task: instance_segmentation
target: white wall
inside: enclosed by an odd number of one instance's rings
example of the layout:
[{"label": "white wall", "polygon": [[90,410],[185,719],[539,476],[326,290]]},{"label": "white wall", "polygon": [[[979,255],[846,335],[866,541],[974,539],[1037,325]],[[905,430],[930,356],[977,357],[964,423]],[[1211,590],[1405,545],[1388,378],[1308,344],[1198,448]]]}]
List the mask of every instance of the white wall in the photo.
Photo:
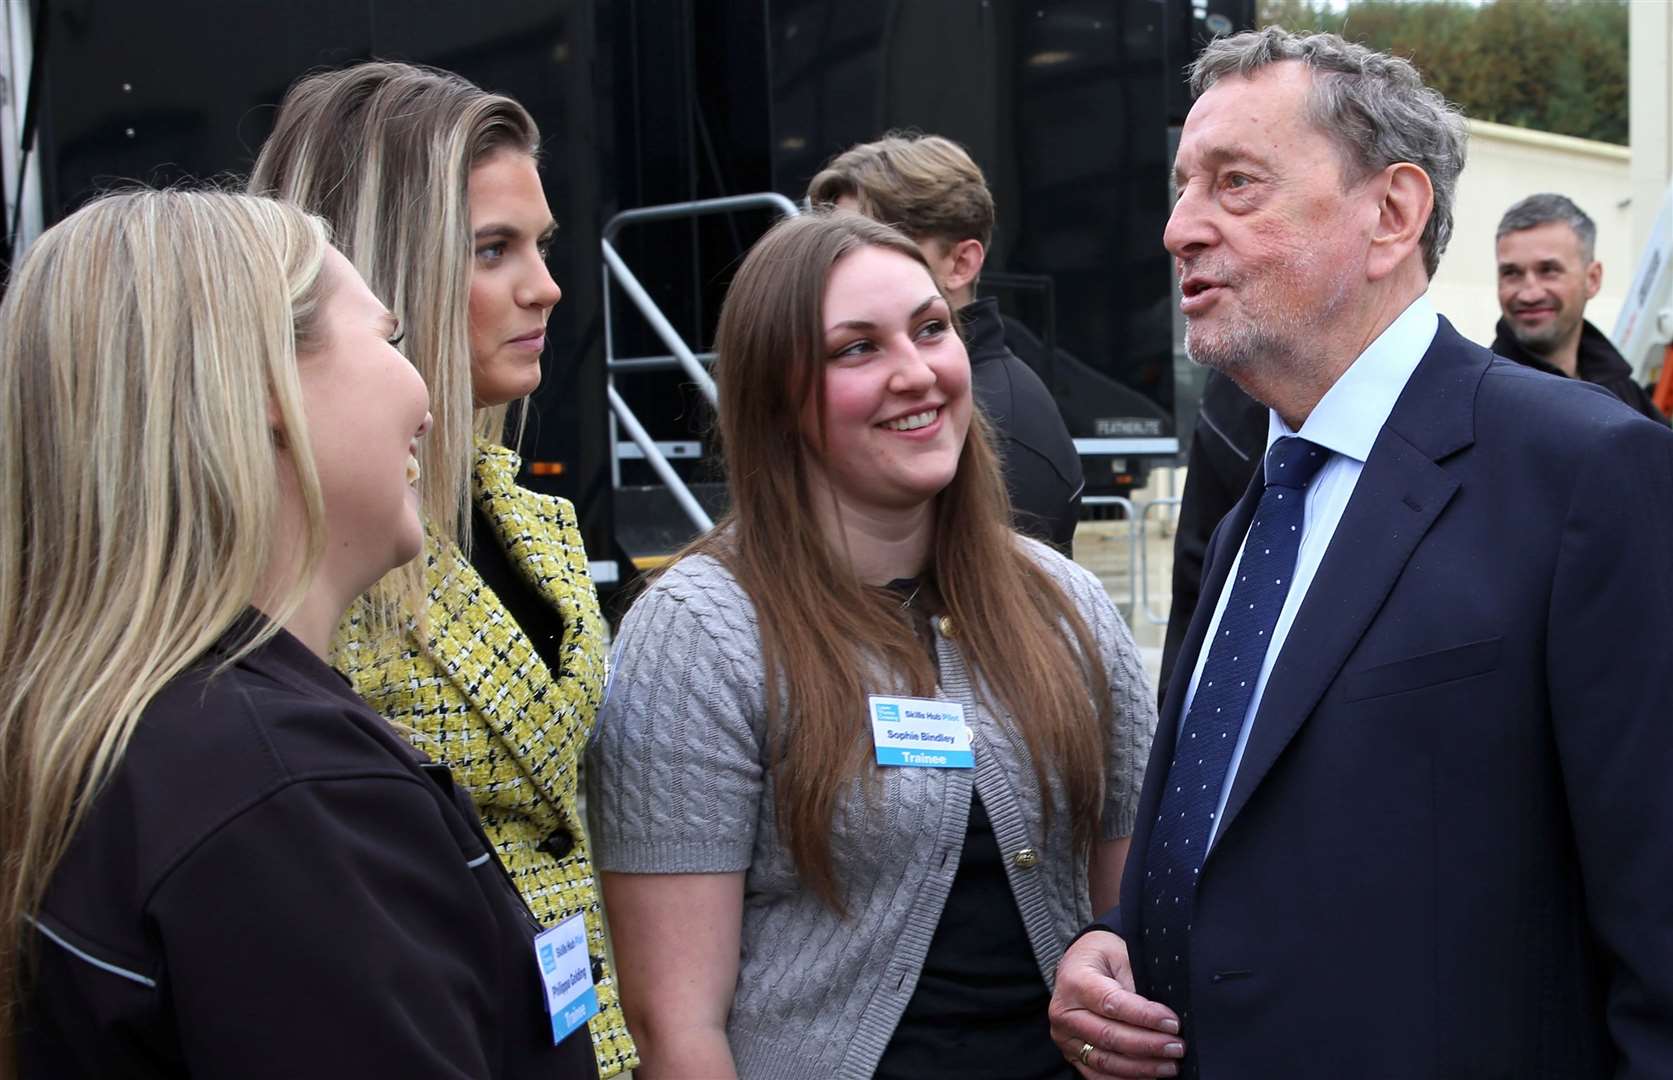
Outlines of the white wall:
[{"label": "white wall", "polygon": [[1467,163],[1458,185],[1454,217],[1454,233],[1429,292],[1437,307],[1467,339],[1490,345],[1499,313],[1495,279],[1494,236],[1501,214],[1523,196],[1552,191],[1569,197],[1597,222],[1597,255],[1604,269],[1601,293],[1587,305],[1586,317],[1606,334],[1610,331],[1634,272],[1640,243],[1634,234],[1634,214],[1630,151],[1626,147],[1471,120]]},{"label": "white wall", "polygon": [[1634,227],[1640,238],[1649,236],[1669,180],[1673,178],[1673,69],[1673,11],[1666,2],[1639,0],[1630,7],[1630,103],[1629,131],[1633,150],[1631,165]]}]

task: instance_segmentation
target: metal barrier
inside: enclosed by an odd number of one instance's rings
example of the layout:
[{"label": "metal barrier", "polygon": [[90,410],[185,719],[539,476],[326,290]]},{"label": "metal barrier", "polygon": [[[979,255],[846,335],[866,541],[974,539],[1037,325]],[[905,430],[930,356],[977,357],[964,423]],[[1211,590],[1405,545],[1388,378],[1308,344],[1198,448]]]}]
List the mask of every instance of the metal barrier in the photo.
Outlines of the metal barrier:
[{"label": "metal barrier", "polygon": [[[705,366],[713,361],[713,353],[698,354],[685,343],[616,250],[614,241],[622,228],[631,225],[755,209],[779,210],[787,217],[800,212],[791,200],[774,192],[699,200],[626,210],[610,218],[600,239],[603,258],[603,315],[607,394],[611,409],[609,434],[612,487],[621,488],[618,423],[698,530],[708,530],[713,522],[614,386],[615,372],[677,370],[685,373],[713,407],[716,402],[715,385]],[[615,356],[612,321],[612,281],[618,285],[670,352],[667,356],[620,358]]]},{"label": "metal barrier", "polygon": [[1129,607],[1136,613],[1139,607],[1141,563],[1141,554],[1138,546],[1135,507],[1131,500],[1120,496],[1085,495],[1080,499],[1083,506],[1115,506],[1124,511],[1124,518],[1129,524],[1128,541],[1129,545],[1127,563],[1129,585],[1132,592],[1132,598]]},{"label": "metal barrier", "polygon": [[1123,519],[1129,524],[1127,562],[1130,597],[1126,607],[1130,610],[1129,621],[1142,617],[1152,625],[1164,625],[1169,621],[1167,612],[1159,614],[1151,608],[1147,556],[1148,523],[1152,511],[1159,507],[1177,507],[1181,501],[1178,497],[1168,497],[1137,503],[1121,496],[1084,496],[1081,504],[1092,506],[1115,506],[1123,511]]},{"label": "metal barrier", "polygon": [[1143,503],[1137,514],[1134,545],[1139,554],[1140,580],[1135,608],[1153,625],[1166,625],[1170,618],[1167,612],[1158,615],[1150,608],[1147,566],[1146,524],[1151,511],[1160,506],[1180,506],[1180,497],[1163,497]]}]

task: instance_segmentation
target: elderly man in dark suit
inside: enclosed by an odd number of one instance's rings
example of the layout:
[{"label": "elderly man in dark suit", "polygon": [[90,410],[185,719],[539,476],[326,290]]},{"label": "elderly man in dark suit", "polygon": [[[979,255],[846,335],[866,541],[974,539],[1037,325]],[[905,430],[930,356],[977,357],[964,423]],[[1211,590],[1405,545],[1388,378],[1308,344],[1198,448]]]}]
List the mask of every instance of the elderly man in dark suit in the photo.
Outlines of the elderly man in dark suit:
[{"label": "elderly man in dark suit", "polygon": [[1085,1076],[1441,1078],[1673,1076],[1673,678],[1673,435],[1596,388],[1499,359],[1461,338],[1424,297],[1450,231],[1452,194],[1463,160],[1463,121],[1407,62],[1329,37],[1270,29],[1214,42],[1201,56],[1175,166],[1180,196],[1164,238],[1178,265],[1192,358],[1227,374],[1271,410],[1264,466],[1209,545],[1202,594],[1166,694],[1118,907],[1074,943],[1057,970],[1052,1036]]}]

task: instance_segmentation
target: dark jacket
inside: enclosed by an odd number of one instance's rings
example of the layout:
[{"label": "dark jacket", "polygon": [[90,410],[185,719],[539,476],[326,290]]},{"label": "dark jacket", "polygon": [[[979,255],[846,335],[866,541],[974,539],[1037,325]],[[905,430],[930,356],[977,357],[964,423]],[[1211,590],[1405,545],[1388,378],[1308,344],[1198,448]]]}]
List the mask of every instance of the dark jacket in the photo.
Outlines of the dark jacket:
[{"label": "dark jacket", "polygon": [[[1583,320],[1577,360],[1577,375],[1581,380],[1601,386],[1647,417],[1665,425],[1668,421],[1653,404],[1651,396],[1635,379],[1631,366],[1619,353],[1605,335],[1589,322]],[[1501,318],[1496,327],[1496,336],[1491,348],[1494,353],[1549,374],[1567,377],[1565,373],[1544,359],[1526,350],[1517,340],[1505,320]]]},{"label": "dark jacket", "polygon": [[1172,599],[1160,670],[1159,693],[1167,687],[1178,653],[1198,600],[1205,554],[1215,527],[1243,495],[1263,458],[1268,430],[1269,409],[1243,392],[1231,379],[1216,371],[1210,371],[1202,393],[1198,416],[1189,447],[1186,476],[1175,537],[1172,576]]},{"label": "dark jacket", "polygon": [[21,1075],[25,1078],[96,1077],[576,1077],[595,1076],[585,1027],[555,1048],[532,942],[539,929],[486,844],[475,815],[443,767],[429,764],[356,696],[341,677],[293,637],[283,632],[217,675],[230,641],[254,624],[252,617],[162,691],[146,710],[121,761],[99,794],[50,885],[31,945],[37,961],[21,1024]]},{"label": "dark jacket", "polygon": [[1012,504],[1014,525],[1020,531],[1070,553],[1079,516],[1079,503],[1084,482],[1080,459],[1054,398],[1038,375],[1007,347],[997,298],[983,298],[968,304],[958,311],[970,359],[975,399],[993,425]]}]

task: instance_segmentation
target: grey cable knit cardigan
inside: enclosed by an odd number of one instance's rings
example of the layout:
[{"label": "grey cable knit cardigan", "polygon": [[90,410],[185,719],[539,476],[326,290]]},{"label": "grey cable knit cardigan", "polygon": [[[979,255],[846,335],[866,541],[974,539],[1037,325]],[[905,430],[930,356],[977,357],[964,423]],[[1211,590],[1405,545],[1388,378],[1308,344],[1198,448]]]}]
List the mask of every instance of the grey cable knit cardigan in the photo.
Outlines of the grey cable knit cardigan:
[{"label": "grey cable knit cardigan", "polygon": [[[975,769],[880,768],[875,802],[855,783],[832,822],[832,853],[849,915],[844,920],[800,884],[775,820],[773,775],[764,768],[764,680],[755,610],[740,586],[716,559],[694,555],[671,567],[637,602],[621,624],[611,679],[587,769],[595,858],[601,870],[631,873],[745,873],[740,974],[728,1022],[728,1039],[741,1080],[820,1080],[871,1077],[916,984],[962,853],[973,782],[990,816],[1018,908],[1048,987],[1068,941],[1091,918],[1086,860],[1073,856],[1065,799],[1053,784],[1051,825],[1046,826],[1032,762],[1011,717],[997,711],[958,651],[956,625],[935,631],[942,697],[963,704],[976,758]],[[1130,634],[1095,577],[1042,544],[1018,538],[1072,599],[1100,645],[1114,700],[1102,837],[1130,836],[1155,721],[1154,702]],[[882,680],[875,693],[904,694],[904,684]]]}]

